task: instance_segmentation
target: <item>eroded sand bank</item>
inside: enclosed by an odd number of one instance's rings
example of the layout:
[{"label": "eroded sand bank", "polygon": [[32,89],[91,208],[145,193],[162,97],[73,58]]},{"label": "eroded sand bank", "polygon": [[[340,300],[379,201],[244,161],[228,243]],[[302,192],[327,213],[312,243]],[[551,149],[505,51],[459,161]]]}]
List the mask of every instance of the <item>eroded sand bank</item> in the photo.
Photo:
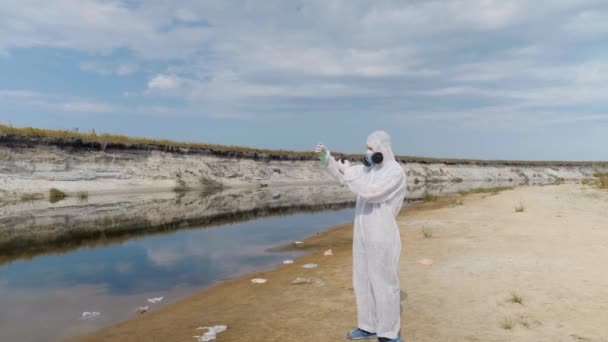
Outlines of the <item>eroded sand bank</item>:
[{"label": "eroded sand bank", "polygon": [[[400,264],[402,296],[402,335],[407,342],[473,341],[608,341],[607,311],[608,307],[608,274],[605,270],[608,255],[608,192],[576,184],[554,186],[533,186],[504,191],[496,195],[478,194],[441,200],[437,203],[409,205],[399,216],[403,249]],[[193,335],[200,335],[197,327],[218,324],[228,325],[228,330],[219,334],[217,341],[343,341],[345,332],[357,325],[352,286],[351,225],[343,225],[305,241],[301,248],[313,247],[316,251],[290,265],[282,265],[273,271],[254,274],[222,284],[185,299],[82,338],[83,341],[194,341]],[[297,277],[310,277],[313,283],[302,285],[289,285]],[[415,262],[424,258],[433,259],[433,265],[426,267]],[[251,278],[267,278],[266,284],[251,284]],[[300,268],[307,263],[317,263],[320,267],[313,269]],[[333,248],[334,256],[323,256],[323,250]],[[516,212],[515,207],[522,204],[524,212]],[[522,298],[522,303],[513,302],[514,296]],[[424,237],[423,230],[431,233],[433,237]]]}]

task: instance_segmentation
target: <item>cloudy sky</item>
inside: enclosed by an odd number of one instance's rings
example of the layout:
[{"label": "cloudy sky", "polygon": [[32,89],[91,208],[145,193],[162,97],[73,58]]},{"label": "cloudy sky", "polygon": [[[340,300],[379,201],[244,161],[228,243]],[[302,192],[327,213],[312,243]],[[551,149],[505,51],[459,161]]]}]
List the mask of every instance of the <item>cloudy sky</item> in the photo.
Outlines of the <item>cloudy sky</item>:
[{"label": "cloudy sky", "polygon": [[483,0],[338,1],[328,0],[288,1],[113,0],[103,1],[68,0],[41,1],[0,1],[0,122],[19,127],[71,128],[158,138],[282,149],[311,150],[321,140],[333,150],[364,153],[366,136],[376,128],[390,132],[396,153],[404,155],[498,159],[608,160],[608,1],[577,0],[525,1]]}]

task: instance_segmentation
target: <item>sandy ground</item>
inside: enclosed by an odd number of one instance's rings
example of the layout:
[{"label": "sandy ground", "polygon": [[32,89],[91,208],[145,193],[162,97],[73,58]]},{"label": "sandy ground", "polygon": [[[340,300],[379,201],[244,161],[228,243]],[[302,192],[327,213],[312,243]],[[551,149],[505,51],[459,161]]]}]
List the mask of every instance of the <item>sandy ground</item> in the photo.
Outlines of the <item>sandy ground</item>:
[{"label": "sandy ground", "polygon": [[[608,211],[608,192],[576,184],[524,187],[496,194],[476,194],[458,198],[442,199],[436,203],[409,205],[399,216],[403,249],[400,264],[402,295],[402,336],[407,342],[470,341],[608,341]],[[81,341],[195,341],[196,327],[217,324],[228,324],[228,330],[218,335],[218,341],[343,341],[345,333],[357,324],[351,278],[352,272],[351,248],[352,225],[337,227],[306,241],[301,248],[317,248],[315,252],[289,265],[282,265],[273,271],[255,274],[221,284],[208,290],[85,337]],[[296,277],[310,277],[314,282],[304,285],[289,285]],[[432,266],[419,265],[416,261],[424,258],[433,259]],[[251,284],[251,278],[267,278],[266,284]],[[317,269],[300,268],[305,263],[318,263]],[[323,250],[332,247],[335,256],[323,256]],[[515,207],[521,203],[525,209],[516,213]],[[512,302],[514,296],[522,298],[522,303]],[[430,231],[433,237],[425,237],[422,231]]]}]

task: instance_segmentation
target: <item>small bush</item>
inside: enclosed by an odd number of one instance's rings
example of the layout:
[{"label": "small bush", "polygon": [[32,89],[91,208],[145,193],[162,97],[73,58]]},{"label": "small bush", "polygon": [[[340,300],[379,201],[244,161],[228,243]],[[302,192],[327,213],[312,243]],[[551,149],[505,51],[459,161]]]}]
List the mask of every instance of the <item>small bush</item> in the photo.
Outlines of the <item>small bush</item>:
[{"label": "small bush", "polygon": [[88,192],[79,192],[78,195],[78,197],[80,201],[84,201],[88,200]]},{"label": "small bush", "polygon": [[593,175],[597,178],[596,185],[601,189],[608,189],[608,172],[602,173],[598,173],[600,172],[596,173]]},{"label": "small bush", "polygon": [[584,185],[588,185],[590,182],[590,180],[588,179],[583,179],[582,181],[581,179],[581,184]]},{"label": "small bush", "polygon": [[515,212],[519,212],[517,213],[523,212],[525,211],[525,207],[523,203],[520,202],[515,208]]},{"label": "small bush", "polygon": [[493,195],[497,194],[502,191],[507,190],[513,190],[513,187],[494,187],[490,188],[480,188],[474,189],[467,191],[460,191],[459,193],[460,195],[473,194],[485,193],[489,193]]},{"label": "small bush", "polygon": [[424,228],[422,231],[424,238],[432,238],[433,234],[432,230],[429,228]]},{"label": "small bush", "polygon": [[430,194],[427,192],[425,192],[422,197],[422,200],[425,202],[433,202],[437,200],[437,196]]},{"label": "small bush", "polygon": [[511,298],[510,296],[509,302],[516,304],[522,304],[523,306],[523,297],[514,292],[512,293],[511,294]]},{"label": "small bush", "polygon": [[51,203],[55,203],[67,197],[67,195],[59,189],[53,188],[51,189],[50,190],[50,201]]},{"label": "small bush", "polygon": [[463,181],[463,179],[461,178],[455,178],[451,180],[452,182],[457,183],[462,183]]},{"label": "small bush", "polygon": [[502,323],[501,321],[500,327],[506,330],[511,330],[513,327],[513,321],[509,318],[505,317],[504,321]]}]

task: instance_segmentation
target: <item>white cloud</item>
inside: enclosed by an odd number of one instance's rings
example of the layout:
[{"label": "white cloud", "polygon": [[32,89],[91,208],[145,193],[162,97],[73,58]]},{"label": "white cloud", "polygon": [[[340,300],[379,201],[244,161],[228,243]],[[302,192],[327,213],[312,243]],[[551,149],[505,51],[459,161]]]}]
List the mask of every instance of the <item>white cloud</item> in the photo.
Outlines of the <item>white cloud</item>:
[{"label": "white cloud", "polygon": [[63,104],[62,107],[65,110],[69,112],[94,112],[101,113],[114,112],[120,109],[116,106],[102,102],[88,101],[71,101]]},{"label": "white cloud", "polygon": [[0,98],[11,99],[24,99],[39,98],[45,97],[49,96],[39,92],[26,90],[0,90]]},{"label": "white cloud", "polygon": [[181,83],[181,79],[174,75],[167,75],[159,74],[154,77],[148,82],[148,89],[154,89],[165,90],[174,89],[179,87]]},{"label": "white cloud", "polygon": [[123,76],[131,74],[137,72],[139,69],[138,65],[134,63],[124,63],[114,64],[106,63],[99,61],[90,61],[88,62],[84,62],[80,64],[80,69],[84,71],[92,72],[96,73],[100,75],[114,75]]},{"label": "white cloud", "polygon": [[[178,0],[171,2],[84,1],[62,0],[47,2],[25,1],[0,3],[0,52],[22,47],[59,47],[95,54],[94,60],[81,63],[82,70],[105,75],[128,75],[142,70],[142,65],[159,65],[141,89],[121,90],[124,97],[140,101],[133,112],[172,116],[178,110],[145,103],[149,94],[170,96],[183,102],[182,112],[192,113],[196,107],[203,116],[249,118],[259,115],[286,115],[317,110],[321,103],[372,112],[401,112],[404,107],[438,111],[438,97],[478,115],[482,106],[509,108],[516,101],[526,108],[522,112],[573,105],[596,105],[602,102],[608,71],[601,57],[578,46],[580,36],[590,44],[598,43],[608,30],[605,4],[596,0],[562,0],[531,2],[522,0],[368,1],[313,0],[304,2],[278,1],[210,1]],[[66,110],[110,112],[118,107],[87,99],[63,99],[54,103]],[[105,57],[118,50],[127,51],[129,63],[107,62]],[[494,111],[506,117],[507,111]]]},{"label": "white cloud", "polygon": [[584,36],[600,36],[608,34],[608,11],[598,10],[588,10],[581,12],[568,20],[564,27],[566,31]]},{"label": "white cloud", "polygon": [[77,113],[108,113],[125,109],[123,107],[105,102],[82,98],[71,97],[59,94],[46,93],[24,90],[0,90],[0,102],[21,106],[25,106]]},{"label": "white cloud", "polygon": [[0,37],[0,51],[13,48],[26,47],[57,47],[97,53],[108,53],[115,49],[124,48],[132,50],[136,55],[151,59],[186,58],[199,49],[199,45],[206,37],[206,30],[200,27],[170,27],[172,17],[166,15],[166,6],[162,4],[143,3],[130,6],[121,1],[69,0],[47,1],[24,0],[17,2],[0,2]]},{"label": "white cloud", "polygon": [[195,13],[191,10],[187,8],[180,8],[176,9],[175,14],[176,19],[177,19],[184,22],[195,22],[201,20],[201,18]]},{"label": "white cloud", "polygon": [[141,115],[145,116],[164,117],[170,117],[174,116],[178,114],[188,114],[181,110],[165,106],[157,105],[139,105],[135,108],[134,112]]}]

